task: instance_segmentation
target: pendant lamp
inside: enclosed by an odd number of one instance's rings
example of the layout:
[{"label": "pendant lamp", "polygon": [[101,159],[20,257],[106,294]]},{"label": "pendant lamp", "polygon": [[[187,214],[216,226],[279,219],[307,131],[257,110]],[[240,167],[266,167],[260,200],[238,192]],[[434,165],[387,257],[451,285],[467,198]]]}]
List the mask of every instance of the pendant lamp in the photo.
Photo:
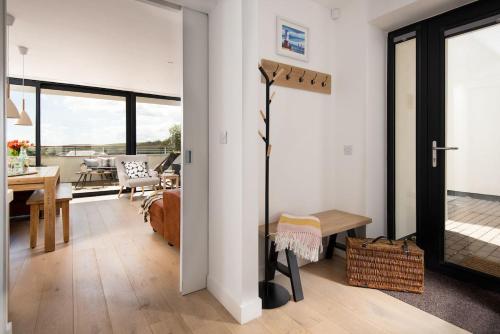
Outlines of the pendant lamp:
[{"label": "pendant lamp", "polygon": [[17,120],[15,124],[17,125],[26,126],[32,126],[32,121],[25,109],[25,95],[24,97],[25,89],[25,56],[28,52],[28,48],[24,46],[19,46],[18,48],[23,60],[22,62],[23,66],[22,92],[22,110],[21,110],[19,119]]}]

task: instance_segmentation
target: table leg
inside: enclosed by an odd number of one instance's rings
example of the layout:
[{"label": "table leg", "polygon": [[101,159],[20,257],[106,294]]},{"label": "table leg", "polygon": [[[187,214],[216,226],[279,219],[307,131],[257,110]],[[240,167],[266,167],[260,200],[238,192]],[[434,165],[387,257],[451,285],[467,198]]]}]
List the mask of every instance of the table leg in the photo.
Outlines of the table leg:
[{"label": "table leg", "polygon": [[356,236],[356,231],[355,229],[351,229],[347,231],[348,237],[355,238]]},{"label": "table leg", "polygon": [[161,178],[161,179],[163,183],[163,189],[166,190],[167,189],[166,186],[166,179],[165,178]]},{"label": "table leg", "polygon": [[56,188],[57,178],[45,178],[44,197],[44,214],[45,236],[45,251],[47,252],[55,250],[55,221],[56,199]]},{"label": "table leg", "polygon": [[83,174],[81,174],[80,173],[79,178],[75,186],[75,190],[78,189],[78,186],[83,177]]},{"label": "table leg", "polygon": [[337,234],[334,234],[329,236],[329,240],[326,252],[325,253],[325,259],[331,259],[333,255],[335,246],[336,244]]},{"label": "table leg", "polygon": [[293,297],[295,302],[297,302],[304,299],[299,270],[297,259],[293,251],[292,251],[287,248],[285,252],[287,260],[289,273],[290,275],[289,277],[291,282]]}]

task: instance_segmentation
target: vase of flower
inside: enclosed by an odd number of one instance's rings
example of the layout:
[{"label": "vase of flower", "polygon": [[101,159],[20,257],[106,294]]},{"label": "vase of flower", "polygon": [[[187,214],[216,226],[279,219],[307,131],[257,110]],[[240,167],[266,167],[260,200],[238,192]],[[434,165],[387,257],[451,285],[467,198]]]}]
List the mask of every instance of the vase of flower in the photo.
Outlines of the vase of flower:
[{"label": "vase of flower", "polygon": [[8,169],[9,175],[14,175],[24,173],[29,165],[29,159],[27,153],[27,148],[34,146],[28,141],[22,140],[23,141],[13,140],[8,142],[7,147],[8,145],[8,155],[9,153],[8,162]]}]

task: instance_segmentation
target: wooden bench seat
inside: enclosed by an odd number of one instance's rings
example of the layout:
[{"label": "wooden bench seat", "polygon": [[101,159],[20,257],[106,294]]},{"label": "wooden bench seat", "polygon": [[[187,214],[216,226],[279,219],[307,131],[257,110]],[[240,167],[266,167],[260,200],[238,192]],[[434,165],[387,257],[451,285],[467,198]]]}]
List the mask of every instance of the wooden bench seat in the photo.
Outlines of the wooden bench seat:
[{"label": "wooden bench seat", "polygon": [[[371,223],[371,218],[366,217],[337,210],[330,210],[313,214],[311,214],[320,220],[321,229],[323,237],[326,237],[360,227]],[[270,237],[273,238],[277,230],[277,222],[269,223],[269,229]],[[265,225],[259,225],[259,231],[261,236],[264,236],[265,230]]]},{"label": "wooden bench seat", "polygon": [[[325,254],[326,259],[332,258],[338,233],[347,232],[350,237],[356,237],[355,229],[359,227],[372,223],[372,219],[370,218],[337,210],[329,210],[322,212],[311,214],[320,220],[321,231],[323,237],[329,237],[328,245]],[[271,240],[271,244],[269,258],[270,265],[269,266],[271,272],[268,274],[271,279],[274,279],[276,269],[277,270],[290,278],[294,301],[298,301],[303,299],[302,289],[300,279],[298,264],[294,252],[288,249],[285,250],[288,266],[281,264],[278,260],[278,254],[276,251],[276,245],[274,241],[274,237],[277,231],[278,222],[269,223],[269,236]],[[259,225],[259,233],[263,238],[265,235],[265,225]]]},{"label": "wooden bench seat", "polygon": [[[35,248],[37,244],[38,227],[39,223],[40,211],[43,211],[44,203],[44,190],[35,190],[26,203],[30,208],[30,247]],[[69,242],[69,203],[72,199],[72,187],[71,183],[58,183],[56,190],[56,206],[62,209],[63,230],[64,242]]]}]

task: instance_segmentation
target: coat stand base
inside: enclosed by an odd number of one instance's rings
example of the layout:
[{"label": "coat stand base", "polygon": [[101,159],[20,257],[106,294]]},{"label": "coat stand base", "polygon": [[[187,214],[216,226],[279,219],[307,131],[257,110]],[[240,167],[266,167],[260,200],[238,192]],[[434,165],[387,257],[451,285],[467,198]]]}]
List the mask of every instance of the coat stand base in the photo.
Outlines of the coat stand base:
[{"label": "coat stand base", "polygon": [[272,282],[261,281],[259,284],[259,296],[262,300],[262,309],[273,309],[285,305],[290,299],[290,295],[287,289],[280,285],[276,283]]}]

